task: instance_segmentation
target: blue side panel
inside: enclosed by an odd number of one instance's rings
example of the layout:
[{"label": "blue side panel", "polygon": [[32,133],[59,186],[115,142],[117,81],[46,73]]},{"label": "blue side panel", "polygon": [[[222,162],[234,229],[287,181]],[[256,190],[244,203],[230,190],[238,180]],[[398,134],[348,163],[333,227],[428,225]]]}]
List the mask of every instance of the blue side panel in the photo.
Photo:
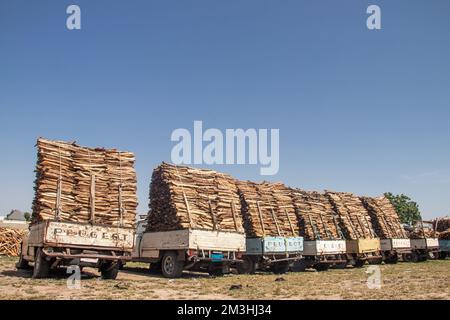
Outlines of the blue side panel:
[{"label": "blue side panel", "polygon": [[439,240],[439,247],[440,251],[445,251],[450,252],[450,240]]},{"label": "blue side panel", "polygon": [[302,252],[303,250],[303,237],[289,237],[287,238],[286,239],[286,247],[288,252]]}]

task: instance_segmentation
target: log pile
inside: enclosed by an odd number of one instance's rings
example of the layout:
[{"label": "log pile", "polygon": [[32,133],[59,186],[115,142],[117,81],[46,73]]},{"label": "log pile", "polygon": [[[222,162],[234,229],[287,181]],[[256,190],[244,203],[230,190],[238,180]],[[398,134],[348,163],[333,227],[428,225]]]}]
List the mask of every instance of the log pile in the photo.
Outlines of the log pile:
[{"label": "log pile", "polygon": [[408,237],[402,225],[398,215],[394,207],[389,200],[385,197],[374,198],[366,197],[362,197],[361,199],[369,213],[373,227],[377,236],[382,239],[403,238],[408,238]]},{"label": "log pile", "polygon": [[437,232],[443,232],[449,229],[450,229],[450,217],[444,217],[442,218],[437,218],[434,222],[434,227]]},{"label": "log pile", "polygon": [[22,240],[28,232],[28,230],[20,230],[20,229],[0,227],[0,256],[3,255],[10,257],[15,257],[19,256],[20,252],[20,248]]},{"label": "log pile", "polygon": [[296,210],[300,227],[300,233],[304,238],[306,240],[327,240],[342,239],[342,233],[339,224],[339,220],[327,196],[318,192],[308,192],[296,189],[292,191],[292,197]]},{"label": "log pile", "polygon": [[335,212],[339,215],[339,219],[342,231],[346,239],[350,240],[354,240],[362,238],[372,238],[376,237],[375,232],[371,223],[369,214],[359,197],[351,193],[337,192],[326,191],[326,194],[334,208]]},{"label": "log pile", "polygon": [[450,228],[448,228],[448,229],[439,233],[439,239],[444,240],[450,240]]},{"label": "log pile", "polygon": [[45,220],[58,219],[62,221],[103,224],[108,225],[131,227],[134,225],[137,205],[136,185],[137,181],[134,166],[135,158],[133,153],[127,152],[121,152],[114,149],[92,148],[81,147],[73,143],[46,140],[41,138],[37,142],[37,159],[35,187],[35,196],[33,204],[32,224]]},{"label": "log pile", "polygon": [[150,211],[148,216],[147,231],[164,231],[184,229],[195,229],[243,232],[242,221],[240,217],[240,201],[234,179],[230,176],[213,171],[174,165],[163,163],[153,171],[150,189]]},{"label": "log pile", "polygon": [[236,183],[238,188],[242,207],[241,213],[245,230],[248,237],[285,236],[299,236],[299,231],[298,224],[294,208],[290,194],[290,190],[281,183],[273,184],[265,182],[261,183],[256,183],[248,181],[237,181]]},{"label": "log pile", "polygon": [[416,227],[408,235],[410,239],[415,239],[432,238],[436,238],[437,236],[436,232],[429,228],[426,228]]}]

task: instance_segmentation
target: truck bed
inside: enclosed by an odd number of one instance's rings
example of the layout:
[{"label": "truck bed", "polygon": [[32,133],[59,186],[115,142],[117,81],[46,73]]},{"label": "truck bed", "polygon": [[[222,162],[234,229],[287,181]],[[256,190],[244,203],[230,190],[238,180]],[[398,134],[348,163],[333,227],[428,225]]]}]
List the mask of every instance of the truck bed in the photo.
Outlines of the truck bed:
[{"label": "truck bed", "polygon": [[187,249],[198,250],[225,251],[244,252],[246,247],[245,239],[245,235],[240,233],[207,230],[186,229],[182,230],[155,232],[147,232],[142,235],[139,246],[139,256],[145,258],[154,256],[157,251],[164,250],[189,250]]},{"label": "truck bed", "polygon": [[317,255],[340,254],[346,254],[346,240],[315,240],[313,241],[304,241],[303,255],[310,255],[314,256]]}]

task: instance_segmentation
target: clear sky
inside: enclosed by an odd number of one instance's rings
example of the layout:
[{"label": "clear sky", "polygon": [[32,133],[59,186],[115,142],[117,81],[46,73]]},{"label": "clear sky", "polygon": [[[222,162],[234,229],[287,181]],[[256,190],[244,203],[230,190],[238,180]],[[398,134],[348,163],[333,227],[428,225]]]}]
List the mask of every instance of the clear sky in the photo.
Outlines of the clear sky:
[{"label": "clear sky", "polygon": [[[366,195],[379,195],[384,192],[405,193],[418,202],[425,218],[450,214],[450,0],[399,0],[393,1],[371,0],[288,1],[244,0],[180,0],[140,1],[60,0],[46,1],[0,0],[0,214],[6,214],[10,209],[30,210],[33,194],[34,169],[36,158],[35,141],[40,135],[51,139],[76,140],[80,145],[114,147],[135,152],[137,159],[139,210],[141,214],[147,211],[151,172],[161,161],[169,161],[173,144],[169,137],[175,128],[192,129],[194,120],[202,120],[205,128],[280,128],[280,171],[271,180],[308,190],[332,189]],[[262,180],[258,166],[213,166],[240,179]],[[74,3],[81,7],[82,30],[69,31],[66,27],[66,7]],[[366,26],[368,4],[378,4],[382,11],[382,31],[369,31]]]}]

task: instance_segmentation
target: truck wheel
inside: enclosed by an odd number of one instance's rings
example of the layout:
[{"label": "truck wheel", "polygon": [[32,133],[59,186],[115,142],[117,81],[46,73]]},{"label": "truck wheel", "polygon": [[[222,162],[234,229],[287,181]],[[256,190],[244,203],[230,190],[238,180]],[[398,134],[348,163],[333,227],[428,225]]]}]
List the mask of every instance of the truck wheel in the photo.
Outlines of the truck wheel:
[{"label": "truck wheel", "polygon": [[50,270],[50,264],[48,260],[47,262],[45,255],[42,250],[42,248],[38,248],[35,255],[35,259],[34,264],[32,278],[38,279],[40,278],[44,278],[48,277]]},{"label": "truck wheel", "polygon": [[345,269],[347,266],[347,262],[341,262],[343,263],[338,263],[334,265],[333,266],[334,269]]},{"label": "truck wheel", "polygon": [[105,280],[115,280],[117,277],[119,270],[119,263],[111,262],[105,262],[107,263],[103,263],[100,268],[101,274],[101,278]]},{"label": "truck wheel", "polygon": [[438,259],[442,260],[446,259],[447,253],[445,252],[439,252]]},{"label": "truck wheel", "polygon": [[209,265],[208,270],[208,274],[211,276],[216,277],[220,277],[224,276],[225,266],[224,267],[221,263],[217,264],[213,263]]},{"label": "truck wheel", "polygon": [[300,259],[302,260],[295,261],[292,266],[291,269],[292,272],[302,272],[306,271],[307,265],[306,261],[304,259]]},{"label": "truck wheel", "polygon": [[19,261],[16,263],[16,267],[18,270],[25,269],[30,269],[30,266],[28,261],[23,258],[23,254],[21,249],[19,257]]},{"label": "truck wheel", "polygon": [[418,253],[414,252],[413,252],[406,254],[406,257],[408,262],[412,262],[416,263],[419,262],[420,258]]},{"label": "truck wheel", "polygon": [[239,274],[254,274],[256,270],[256,264],[254,260],[250,257],[246,256],[243,257],[243,262],[236,265],[237,270]]},{"label": "truck wheel", "polygon": [[364,266],[366,261],[362,259],[357,259],[354,264],[354,267],[359,268],[363,267]]},{"label": "truck wheel", "polygon": [[[393,256],[388,256],[385,260],[384,262],[387,264],[396,264],[398,261],[398,256],[396,255],[391,255]],[[406,255],[405,256],[406,258]]]},{"label": "truck wheel", "polygon": [[184,261],[181,261],[177,260],[177,253],[175,252],[166,252],[163,257],[161,263],[161,268],[163,276],[169,278],[177,278],[181,277],[183,271],[184,265]]},{"label": "truck wheel", "polygon": [[372,265],[380,265],[382,262],[383,261],[381,257],[380,258],[370,259],[368,261],[369,264]]},{"label": "truck wheel", "polygon": [[281,262],[279,262],[275,263],[270,266],[271,271],[275,274],[283,274],[288,272],[289,270],[289,262],[285,261]]},{"label": "truck wheel", "polygon": [[327,271],[330,267],[330,265],[325,263],[320,263],[315,265],[314,264],[314,269],[319,272],[323,271]]}]

